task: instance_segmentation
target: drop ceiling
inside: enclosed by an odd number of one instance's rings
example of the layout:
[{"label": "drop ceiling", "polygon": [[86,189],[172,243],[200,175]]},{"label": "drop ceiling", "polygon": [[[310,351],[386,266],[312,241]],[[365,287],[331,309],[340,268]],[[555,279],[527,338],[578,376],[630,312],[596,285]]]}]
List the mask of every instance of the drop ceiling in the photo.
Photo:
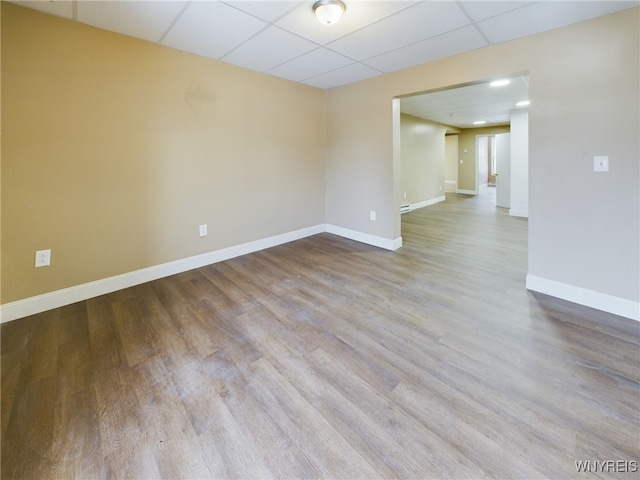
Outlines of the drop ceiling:
[{"label": "drop ceiling", "polygon": [[[509,124],[512,112],[527,109],[527,106],[518,106],[518,102],[529,101],[529,75],[521,75],[507,79],[509,84],[498,86],[491,86],[490,82],[476,84],[405,97],[400,99],[401,112],[422,118],[462,129],[484,127]],[[486,122],[480,126],[473,122]]]},{"label": "drop ceiling", "polygon": [[639,0],[571,1],[411,1],[343,0],[347,9],[341,21],[329,27],[315,20],[312,10],[313,1],[213,1],[209,0],[149,1],[54,0],[50,1],[19,0],[12,3],[112,31],[323,89],[335,87],[457,54],[638,6]]}]

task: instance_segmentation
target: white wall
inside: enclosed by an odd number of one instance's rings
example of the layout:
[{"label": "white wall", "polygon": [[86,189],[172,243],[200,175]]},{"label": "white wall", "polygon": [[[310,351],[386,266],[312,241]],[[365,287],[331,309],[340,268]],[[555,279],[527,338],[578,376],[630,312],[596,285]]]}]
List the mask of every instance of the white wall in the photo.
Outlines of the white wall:
[{"label": "white wall", "polygon": [[487,186],[488,183],[489,173],[488,163],[489,159],[489,137],[485,136],[478,136],[476,139],[476,155],[477,177],[477,186]]},{"label": "white wall", "polygon": [[510,207],[509,214],[513,216],[528,217],[528,172],[529,154],[528,131],[528,110],[512,112],[511,119],[511,184]]}]

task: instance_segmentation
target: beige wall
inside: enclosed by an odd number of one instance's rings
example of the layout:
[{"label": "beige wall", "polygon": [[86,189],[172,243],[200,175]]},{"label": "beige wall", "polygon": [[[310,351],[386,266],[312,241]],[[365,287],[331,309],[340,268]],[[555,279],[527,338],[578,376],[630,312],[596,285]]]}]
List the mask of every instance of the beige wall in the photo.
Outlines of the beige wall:
[{"label": "beige wall", "polygon": [[[2,277],[1,273],[2,269],[2,210],[1,206],[2,198],[1,200],[2,184],[2,167],[1,169],[2,161],[2,116],[0,113],[0,306],[2,303],[2,299],[1,295],[2,289]],[[2,28],[1,13],[0,16],[0,107],[1,105],[1,100],[2,78],[1,72],[2,56]]]},{"label": "beige wall", "polygon": [[510,127],[507,124],[506,126],[486,127],[482,128],[464,129],[459,135],[459,160],[463,160],[463,164],[458,164],[458,188],[462,190],[471,191],[476,191],[475,179],[476,171],[476,137],[480,135],[491,135],[501,133],[506,133],[510,131]]},{"label": "beige wall", "polygon": [[[2,11],[2,304],[12,301],[258,239],[324,223],[325,153],[325,92],[319,90],[3,3]],[[34,251],[51,248],[51,267],[34,269]],[[200,238],[197,225],[208,223],[209,236]]]},{"label": "beige wall", "polygon": [[[400,237],[400,155],[392,139],[400,116],[394,97],[524,72],[530,74],[529,146],[529,274],[629,300],[639,301],[640,230],[639,153],[639,21],[637,8],[556,30],[456,56],[324,92],[13,6],[2,4],[2,303],[324,222],[387,239]],[[52,248],[52,267],[33,269],[34,251]],[[610,155],[611,171],[607,174],[593,174],[593,155]],[[198,238],[197,225],[208,222],[210,236]],[[369,210],[377,211],[377,222],[369,221]],[[475,172],[472,158],[463,165]]]},{"label": "beige wall", "polygon": [[[552,281],[633,301],[639,300],[640,231],[639,152],[638,138],[639,70],[638,8],[452,57],[334,89],[328,91],[327,199],[326,222],[390,239],[400,237],[400,207],[403,192],[393,174],[398,158],[394,159],[392,98],[404,95],[526,72],[530,75],[529,142],[529,274]],[[593,174],[593,155],[610,155],[611,171],[607,174]],[[465,161],[459,188],[467,188],[474,168],[473,161]],[[367,222],[369,209],[378,209],[378,222]]]},{"label": "beige wall", "polygon": [[403,198],[403,203],[416,204],[434,199],[444,194],[445,133],[448,127],[410,115],[401,114],[401,171]]}]

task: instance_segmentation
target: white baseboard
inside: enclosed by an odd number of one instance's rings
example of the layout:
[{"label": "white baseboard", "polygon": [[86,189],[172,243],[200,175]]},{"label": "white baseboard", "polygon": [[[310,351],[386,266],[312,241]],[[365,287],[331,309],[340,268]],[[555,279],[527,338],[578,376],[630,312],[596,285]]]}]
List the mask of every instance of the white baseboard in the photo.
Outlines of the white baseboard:
[{"label": "white baseboard", "polygon": [[123,289],[165,277],[283,244],[321,233],[327,232],[389,250],[396,250],[402,246],[402,238],[388,239],[331,225],[322,224],[282,234],[166,263],[59,290],[0,305],[0,323],[7,322]]},{"label": "white baseboard", "polygon": [[325,225],[322,224],[242,244],[138,270],[79,285],[5,304],[0,306],[0,323],[6,322],[105,294],[168,276],[226,260],[314,235],[325,231]]},{"label": "white baseboard", "polygon": [[411,210],[415,210],[421,208],[441,202],[446,200],[446,196],[443,195],[438,197],[428,200],[409,205]]},{"label": "white baseboard", "polygon": [[325,231],[339,236],[388,250],[396,250],[402,246],[402,238],[390,239],[385,238],[333,225],[327,224]]},{"label": "white baseboard", "polygon": [[519,210],[511,208],[509,211],[509,215],[511,216],[522,217],[528,217],[528,211],[524,210]]},{"label": "white baseboard", "polygon": [[532,275],[527,275],[526,280],[526,288],[530,290],[573,302],[582,305],[638,321],[640,321],[640,302],[625,299],[567,284],[550,280]]},{"label": "white baseboard", "polygon": [[477,191],[473,190],[456,189],[456,193],[463,194],[473,195],[477,195]]}]

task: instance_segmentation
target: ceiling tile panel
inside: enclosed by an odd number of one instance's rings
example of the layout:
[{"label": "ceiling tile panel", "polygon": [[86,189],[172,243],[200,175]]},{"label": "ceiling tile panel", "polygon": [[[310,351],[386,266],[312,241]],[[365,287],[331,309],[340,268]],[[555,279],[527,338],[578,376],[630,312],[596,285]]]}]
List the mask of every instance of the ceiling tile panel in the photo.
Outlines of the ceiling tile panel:
[{"label": "ceiling tile panel", "polygon": [[330,88],[355,82],[380,75],[380,72],[367,66],[357,63],[305,80],[302,83],[324,89]]},{"label": "ceiling tile panel", "polygon": [[282,1],[262,0],[246,1],[226,0],[225,3],[268,22],[273,22],[292,10],[301,2],[291,1]]},{"label": "ceiling tile panel", "polygon": [[318,48],[268,71],[268,73],[294,81],[299,81],[352,64],[353,61],[343,56],[324,48]]},{"label": "ceiling tile panel", "polygon": [[25,7],[45,13],[58,16],[65,17],[70,19],[73,18],[73,2],[70,0],[56,0],[42,1],[23,0],[19,1],[9,1],[9,3],[13,3]]},{"label": "ceiling tile panel", "polygon": [[517,102],[528,98],[528,76],[512,77],[509,85],[502,87],[491,87],[488,83],[476,84],[406,97],[400,100],[401,112],[460,128],[475,128],[473,122],[477,120],[484,120],[488,123],[484,126],[508,123],[512,112],[516,107]]},{"label": "ceiling tile panel", "polygon": [[561,2],[538,2],[488,19],[476,24],[491,43],[498,43],[538,33],[614,12],[637,5],[637,2],[621,1],[565,1]]},{"label": "ceiling tile panel", "polygon": [[466,0],[464,1],[458,1],[459,5],[466,11],[473,21],[479,21],[507,12],[530,4],[535,2],[529,1],[514,1],[502,0],[486,1]]},{"label": "ceiling tile panel", "polygon": [[115,32],[140,38],[150,41],[158,42],[180,12],[186,4],[186,0],[182,1],[106,1],[92,2],[82,1],[77,3],[77,20],[84,23]]},{"label": "ceiling tile panel", "polygon": [[266,22],[220,2],[192,2],[167,35],[162,43],[168,46],[207,57],[218,59],[250,38],[268,25]]},{"label": "ceiling tile panel", "polygon": [[320,23],[313,13],[313,1],[305,2],[277,22],[277,26],[322,45],[351,33],[412,5],[417,3],[413,1],[351,1],[345,0],[346,10],[340,21],[336,24],[328,26]]},{"label": "ceiling tile panel", "polygon": [[461,28],[387,53],[367,60],[363,63],[386,73],[428,62],[434,61],[438,59],[477,49],[486,46],[486,42],[474,26],[469,25]]},{"label": "ceiling tile panel", "polygon": [[13,3],[46,13],[69,18],[104,29],[165,45],[209,58],[218,59],[258,71],[268,71],[274,75],[323,88],[333,87],[483,47],[487,42],[495,44],[638,6],[640,0],[540,0],[345,0],[347,9],[340,23],[328,26],[317,21],[311,9],[315,0],[55,0],[9,0]]},{"label": "ceiling tile panel", "polygon": [[223,61],[237,65],[246,67],[258,71],[266,71],[301,55],[318,47],[318,45],[292,34],[277,27],[271,26],[222,58]]},{"label": "ceiling tile panel", "polygon": [[415,5],[329,44],[329,48],[356,60],[361,60],[382,54],[461,27],[470,23],[466,16],[455,2],[424,2]]}]

